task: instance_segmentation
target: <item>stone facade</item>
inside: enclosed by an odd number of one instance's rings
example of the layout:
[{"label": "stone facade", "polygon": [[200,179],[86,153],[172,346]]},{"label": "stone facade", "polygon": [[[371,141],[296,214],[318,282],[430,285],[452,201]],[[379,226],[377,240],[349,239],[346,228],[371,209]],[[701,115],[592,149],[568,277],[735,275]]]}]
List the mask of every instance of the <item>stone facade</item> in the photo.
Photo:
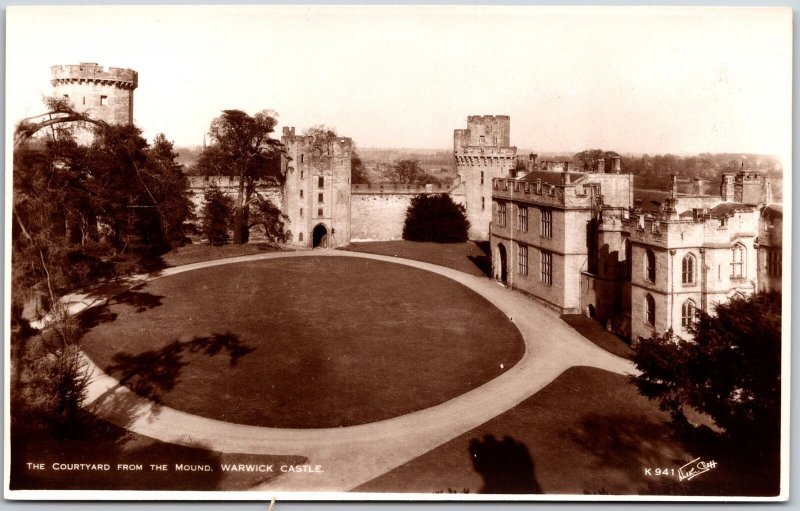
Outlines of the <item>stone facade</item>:
[{"label": "stone facade", "polygon": [[302,247],[336,247],[350,243],[351,209],[351,164],[353,148],[352,140],[344,137],[326,137],[296,136],[294,127],[284,127],[281,140],[286,151],[282,161],[282,169],[285,179],[282,209],[288,218],[286,225],[289,243]]},{"label": "stone facade", "polygon": [[463,194],[468,219],[470,223],[469,239],[485,240],[489,238],[489,226],[492,220],[492,179],[497,178],[508,177],[516,164],[516,147],[510,146],[510,117],[503,115],[495,116],[469,116],[467,120],[467,129],[454,129],[454,156],[458,173],[458,182],[455,188],[459,194]]},{"label": "stone facade", "polygon": [[[87,114],[94,119],[101,120],[111,124],[133,124],[133,94],[138,85],[138,74],[135,70],[111,67],[107,69],[95,63],[81,63],[77,65],[59,65],[51,67],[51,80],[55,96],[69,99],[76,110]],[[75,134],[78,141],[82,143],[90,142],[92,137],[88,130],[82,129]]]}]

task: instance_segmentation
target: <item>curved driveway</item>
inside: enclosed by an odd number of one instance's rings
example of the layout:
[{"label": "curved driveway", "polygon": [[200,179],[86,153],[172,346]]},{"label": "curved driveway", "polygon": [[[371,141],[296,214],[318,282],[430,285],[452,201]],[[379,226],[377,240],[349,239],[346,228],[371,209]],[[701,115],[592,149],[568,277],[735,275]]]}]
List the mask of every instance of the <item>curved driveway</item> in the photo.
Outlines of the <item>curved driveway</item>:
[{"label": "curved driveway", "polygon": [[[518,363],[498,377],[477,388],[439,405],[391,419],[350,427],[318,429],[289,429],[260,427],[229,423],[188,414],[166,407],[156,405],[132,392],[87,359],[94,372],[87,398],[87,408],[104,419],[135,432],[170,443],[203,446],[220,452],[306,456],[310,465],[322,465],[322,473],[295,473],[285,474],[256,489],[273,491],[347,491],[402,464],[407,462],[503,413],[534,394],[570,367],[580,365],[591,366],[622,374],[636,372],[631,362],[611,354],[591,343],[562,321],[556,313],[518,292],[511,291],[490,280],[432,264],[387,256],[331,250],[269,253],[203,262],[167,269],[155,277],[140,276],[131,281],[138,282],[208,267],[257,260],[291,257],[359,257],[402,264],[430,271],[452,279],[477,292],[512,319],[524,338],[526,351]],[[71,311],[76,312],[98,303],[85,296],[66,297]]]}]

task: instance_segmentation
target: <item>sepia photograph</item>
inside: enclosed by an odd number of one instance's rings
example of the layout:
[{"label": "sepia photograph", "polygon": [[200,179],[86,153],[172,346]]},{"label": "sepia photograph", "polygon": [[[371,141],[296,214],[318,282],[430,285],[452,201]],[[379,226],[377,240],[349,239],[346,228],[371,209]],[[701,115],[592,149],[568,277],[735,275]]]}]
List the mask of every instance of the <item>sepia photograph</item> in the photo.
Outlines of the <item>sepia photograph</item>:
[{"label": "sepia photograph", "polygon": [[787,501],[789,494],[790,312],[791,221],[792,127],[792,9],[721,7],[353,6],[7,6],[4,303],[4,498],[13,500],[640,501]]}]

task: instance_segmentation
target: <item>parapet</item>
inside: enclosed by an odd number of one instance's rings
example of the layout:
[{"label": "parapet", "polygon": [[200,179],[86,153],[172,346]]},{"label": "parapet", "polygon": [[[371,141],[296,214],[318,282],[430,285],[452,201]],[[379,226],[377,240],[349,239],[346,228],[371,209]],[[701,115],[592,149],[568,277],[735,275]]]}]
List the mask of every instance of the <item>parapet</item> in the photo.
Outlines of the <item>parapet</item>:
[{"label": "parapet", "polygon": [[429,194],[448,193],[449,189],[447,186],[439,184],[428,184],[424,185],[416,184],[400,184],[396,183],[376,184],[366,183],[368,184],[355,184],[351,185],[351,194],[377,194],[400,195],[411,194],[415,195],[422,194]]},{"label": "parapet", "polygon": [[132,90],[138,88],[138,73],[132,69],[109,67],[107,69],[95,63],[82,63],[78,65],[59,65],[51,67],[51,82],[53,86],[61,83],[76,82],[97,82],[111,85],[115,85],[119,87]]},{"label": "parapet", "polygon": [[474,115],[467,118],[468,123],[491,123],[497,121],[510,121],[510,115]]}]

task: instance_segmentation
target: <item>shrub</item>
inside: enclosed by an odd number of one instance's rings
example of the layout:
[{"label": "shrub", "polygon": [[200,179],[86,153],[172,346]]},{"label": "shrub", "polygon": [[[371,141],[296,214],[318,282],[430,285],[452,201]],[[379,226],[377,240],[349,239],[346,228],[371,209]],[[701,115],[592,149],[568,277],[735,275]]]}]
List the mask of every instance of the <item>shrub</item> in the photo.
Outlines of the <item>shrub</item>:
[{"label": "shrub", "polygon": [[464,206],[454,203],[451,197],[447,194],[434,194],[430,195],[418,195],[413,198],[407,211],[403,231],[403,239],[414,241],[426,241],[444,243],[457,243],[467,241],[467,235],[470,224],[466,217]]},{"label": "shrub", "polygon": [[228,227],[230,222],[233,205],[232,199],[226,195],[217,185],[211,184],[204,190],[204,202],[202,210],[202,233],[208,240],[211,245],[218,245],[225,244],[229,239]]}]

